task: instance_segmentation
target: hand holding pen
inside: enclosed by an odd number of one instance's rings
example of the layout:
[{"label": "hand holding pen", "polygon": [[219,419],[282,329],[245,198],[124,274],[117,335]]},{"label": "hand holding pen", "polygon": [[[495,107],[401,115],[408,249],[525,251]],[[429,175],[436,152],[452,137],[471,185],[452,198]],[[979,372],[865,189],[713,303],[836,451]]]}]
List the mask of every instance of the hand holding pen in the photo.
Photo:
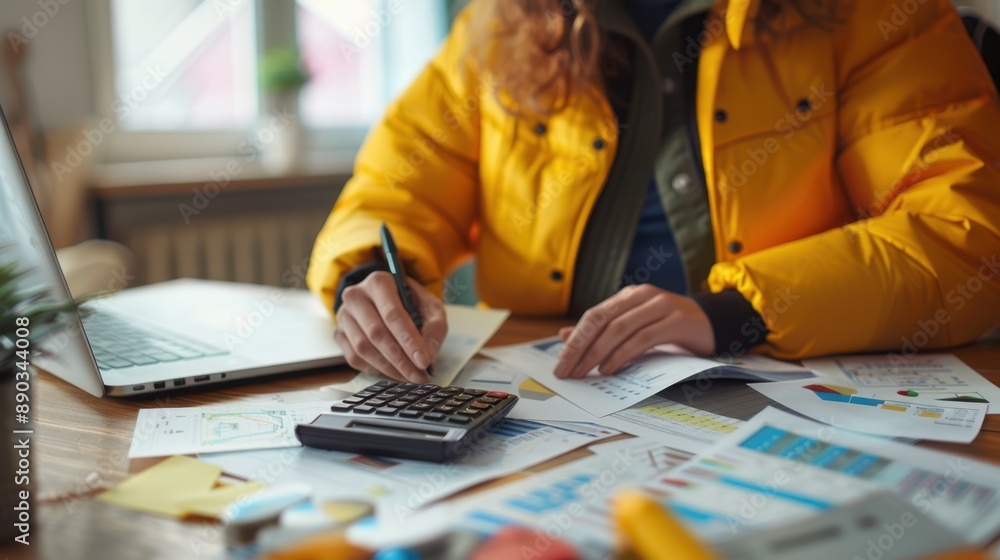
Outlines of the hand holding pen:
[{"label": "hand holding pen", "polygon": [[[389,266],[398,273],[378,271],[371,274],[361,282],[345,289],[341,295],[343,302],[337,312],[336,342],[344,351],[349,365],[360,371],[381,373],[398,380],[425,384],[430,381],[427,370],[436,358],[447,333],[447,322],[442,302],[417,282],[406,277],[393,241],[389,252],[397,257]],[[400,285],[406,288],[407,294],[405,298],[401,294]],[[414,320],[418,317],[422,324],[420,329]],[[403,299],[410,299],[410,306],[405,305]],[[383,234],[383,253],[386,238]]]}]

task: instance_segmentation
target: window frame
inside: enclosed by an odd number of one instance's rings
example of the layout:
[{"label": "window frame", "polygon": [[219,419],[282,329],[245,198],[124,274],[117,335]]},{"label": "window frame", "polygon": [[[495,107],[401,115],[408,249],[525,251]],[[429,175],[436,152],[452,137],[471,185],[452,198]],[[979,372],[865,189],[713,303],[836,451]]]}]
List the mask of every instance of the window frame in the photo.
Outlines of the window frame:
[{"label": "window frame", "polygon": [[[158,131],[130,130],[122,127],[114,112],[116,96],[111,11],[111,0],[95,0],[87,5],[96,116],[95,126],[108,126],[106,119],[112,120],[114,130],[98,148],[101,163],[108,164],[154,161],[238,157],[239,145],[254,135],[260,125],[253,123],[247,127],[229,130],[219,129]],[[252,4],[256,42],[257,61],[270,49],[279,46],[297,46],[295,0],[210,0],[238,7],[246,2]],[[368,131],[368,126],[320,127],[303,126],[305,160],[352,161]],[[258,87],[257,123],[267,118],[267,107],[276,103],[274,97]],[[438,11],[436,24],[440,27],[440,42],[449,24],[449,6],[444,2]],[[388,53],[389,33],[381,33],[377,38]],[[299,113],[297,105],[292,110]]]}]

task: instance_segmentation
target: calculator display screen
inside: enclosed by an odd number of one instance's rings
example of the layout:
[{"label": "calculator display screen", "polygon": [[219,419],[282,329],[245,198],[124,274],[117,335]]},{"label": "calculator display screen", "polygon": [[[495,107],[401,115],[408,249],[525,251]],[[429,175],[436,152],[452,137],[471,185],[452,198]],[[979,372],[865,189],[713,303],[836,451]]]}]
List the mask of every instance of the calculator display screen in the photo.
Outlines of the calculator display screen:
[{"label": "calculator display screen", "polygon": [[354,420],[346,426],[352,428],[356,427],[374,431],[378,431],[392,433],[396,433],[411,436],[425,436],[423,437],[442,439],[447,435],[448,431],[428,429],[414,426],[390,426]]}]

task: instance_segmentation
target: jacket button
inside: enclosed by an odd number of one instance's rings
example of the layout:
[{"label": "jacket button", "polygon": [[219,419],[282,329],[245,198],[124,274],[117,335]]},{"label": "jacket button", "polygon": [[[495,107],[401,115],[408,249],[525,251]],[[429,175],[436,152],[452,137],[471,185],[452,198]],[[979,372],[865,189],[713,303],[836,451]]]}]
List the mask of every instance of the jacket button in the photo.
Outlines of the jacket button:
[{"label": "jacket button", "polygon": [[540,135],[545,134],[547,130],[547,126],[543,123],[539,123],[535,126],[534,130],[536,134]]},{"label": "jacket button", "polygon": [[550,275],[551,279],[554,281],[561,281],[563,278],[563,274],[561,271],[557,270],[553,270]]},{"label": "jacket button", "polygon": [[715,112],[715,120],[720,123],[725,123],[728,118],[728,113],[724,110],[720,109]]},{"label": "jacket button", "polygon": [[796,104],[796,110],[801,113],[806,113],[812,109],[812,105],[809,99],[805,98],[799,100]]},{"label": "jacket button", "polygon": [[598,138],[593,141],[593,148],[598,151],[603,150],[606,145],[605,141],[602,138]]},{"label": "jacket button", "polygon": [[742,249],[742,244],[738,241],[733,241],[729,244],[728,248],[731,253],[736,254],[740,253]]},{"label": "jacket button", "polygon": [[675,192],[682,193],[688,191],[691,183],[690,178],[686,173],[680,173],[674,177],[671,182],[671,185]]}]

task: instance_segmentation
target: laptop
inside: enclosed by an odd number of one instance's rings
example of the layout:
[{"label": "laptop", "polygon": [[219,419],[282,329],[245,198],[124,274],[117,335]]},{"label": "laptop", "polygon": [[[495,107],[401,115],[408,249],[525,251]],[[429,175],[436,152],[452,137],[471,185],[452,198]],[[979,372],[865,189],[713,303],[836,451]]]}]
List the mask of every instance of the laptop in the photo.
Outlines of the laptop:
[{"label": "laptop", "polygon": [[[34,364],[95,396],[128,396],[344,364],[343,352],[334,342],[334,324],[319,299],[304,290],[226,282],[182,279],[129,289],[80,305],[81,313],[69,313],[69,326],[31,350]],[[0,113],[5,130],[0,141],[0,248],[0,264],[15,261],[30,272],[21,279],[22,287],[48,285],[53,300],[69,301],[70,293],[14,146],[6,120]]]}]

